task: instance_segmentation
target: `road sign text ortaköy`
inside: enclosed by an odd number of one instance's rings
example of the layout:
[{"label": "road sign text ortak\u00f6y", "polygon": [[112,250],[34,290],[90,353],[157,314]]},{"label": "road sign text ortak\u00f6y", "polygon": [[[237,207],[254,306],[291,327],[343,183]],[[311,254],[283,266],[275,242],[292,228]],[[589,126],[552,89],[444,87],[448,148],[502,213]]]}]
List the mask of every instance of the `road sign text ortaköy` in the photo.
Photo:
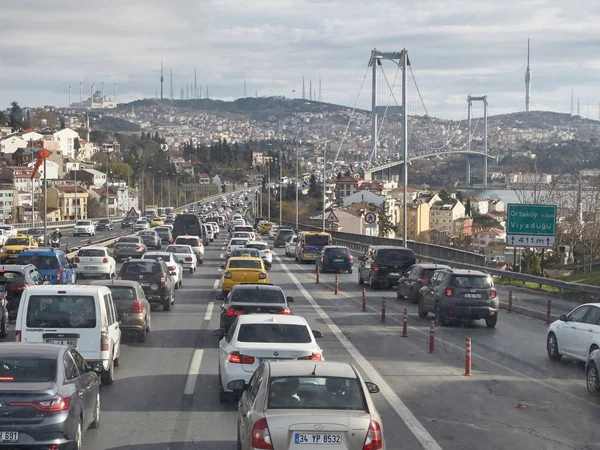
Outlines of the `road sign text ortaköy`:
[{"label": "road sign text ortak\u00f6y", "polygon": [[507,210],[507,246],[530,247],[553,247],[555,242],[556,226],[556,205],[551,205],[509,204]]}]

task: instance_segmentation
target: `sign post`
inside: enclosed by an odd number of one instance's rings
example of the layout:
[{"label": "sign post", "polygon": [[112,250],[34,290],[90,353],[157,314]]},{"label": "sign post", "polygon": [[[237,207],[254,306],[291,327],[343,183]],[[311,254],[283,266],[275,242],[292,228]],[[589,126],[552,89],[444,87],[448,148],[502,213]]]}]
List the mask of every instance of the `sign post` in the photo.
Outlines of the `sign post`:
[{"label": "sign post", "polygon": [[507,246],[518,247],[553,248],[555,244],[556,232],[556,205],[508,204],[507,213]]}]

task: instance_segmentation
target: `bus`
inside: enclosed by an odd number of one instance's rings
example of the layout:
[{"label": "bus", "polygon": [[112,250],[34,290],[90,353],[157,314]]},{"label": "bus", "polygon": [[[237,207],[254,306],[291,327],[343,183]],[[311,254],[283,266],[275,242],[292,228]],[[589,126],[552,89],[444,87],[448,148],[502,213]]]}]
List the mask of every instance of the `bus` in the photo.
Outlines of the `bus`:
[{"label": "bus", "polygon": [[315,261],[317,256],[322,250],[324,246],[331,245],[332,239],[330,233],[324,232],[311,232],[303,231],[298,234],[295,255],[295,260],[300,262],[309,261]]}]

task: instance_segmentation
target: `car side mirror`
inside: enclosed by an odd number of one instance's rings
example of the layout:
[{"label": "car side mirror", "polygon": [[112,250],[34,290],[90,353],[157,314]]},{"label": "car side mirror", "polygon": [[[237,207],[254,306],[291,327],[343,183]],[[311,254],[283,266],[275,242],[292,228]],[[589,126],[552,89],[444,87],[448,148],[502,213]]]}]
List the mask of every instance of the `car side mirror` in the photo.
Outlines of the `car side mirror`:
[{"label": "car side mirror", "polygon": [[241,380],[234,380],[228,383],[227,387],[235,393],[240,394],[247,390],[249,386],[245,381],[240,379]]},{"label": "car side mirror", "polygon": [[323,337],[323,333],[317,330],[312,330],[313,336],[317,339],[321,338]]},{"label": "car side mirror", "polygon": [[365,382],[365,384],[368,390],[371,394],[379,393],[380,391],[379,387],[375,383],[369,382]]},{"label": "car side mirror", "polygon": [[219,265],[218,268],[219,271],[224,271],[225,269],[225,265]]},{"label": "car side mirror", "polygon": [[286,299],[288,303],[290,303],[295,302],[295,298],[291,296],[287,296]]},{"label": "car side mirror", "polygon": [[224,328],[220,328],[213,331],[213,336],[216,336],[222,339],[225,335],[225,330]]},{"label": "car side mirror", "polygon": [[560,322],[561,321],[566,322],[568,321],[568,319],[567,315],[564,314],[559,317]]}]

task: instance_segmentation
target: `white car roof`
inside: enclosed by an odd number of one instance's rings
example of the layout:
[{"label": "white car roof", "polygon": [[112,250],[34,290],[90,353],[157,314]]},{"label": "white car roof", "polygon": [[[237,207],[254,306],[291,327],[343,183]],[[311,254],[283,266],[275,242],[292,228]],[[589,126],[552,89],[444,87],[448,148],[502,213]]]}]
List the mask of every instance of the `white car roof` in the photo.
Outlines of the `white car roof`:
[{"label": "white car roof", "polygon": [[264,324],[273,323],[295,325],[303,325],[308,326],[308,324],[304,317],[300,316],[286,315],[260,314],[250,314],[238,316],[239,324],[257,324],[266,323]]},{"label": "white car roof", "polygon": [[105,286],[85,285],[38,285],[29,287],[26,291],[29,296],[37,294],[48,295],[65,295],[65,291],[67,295],[92,295],[105,288],[109,288]]}]

